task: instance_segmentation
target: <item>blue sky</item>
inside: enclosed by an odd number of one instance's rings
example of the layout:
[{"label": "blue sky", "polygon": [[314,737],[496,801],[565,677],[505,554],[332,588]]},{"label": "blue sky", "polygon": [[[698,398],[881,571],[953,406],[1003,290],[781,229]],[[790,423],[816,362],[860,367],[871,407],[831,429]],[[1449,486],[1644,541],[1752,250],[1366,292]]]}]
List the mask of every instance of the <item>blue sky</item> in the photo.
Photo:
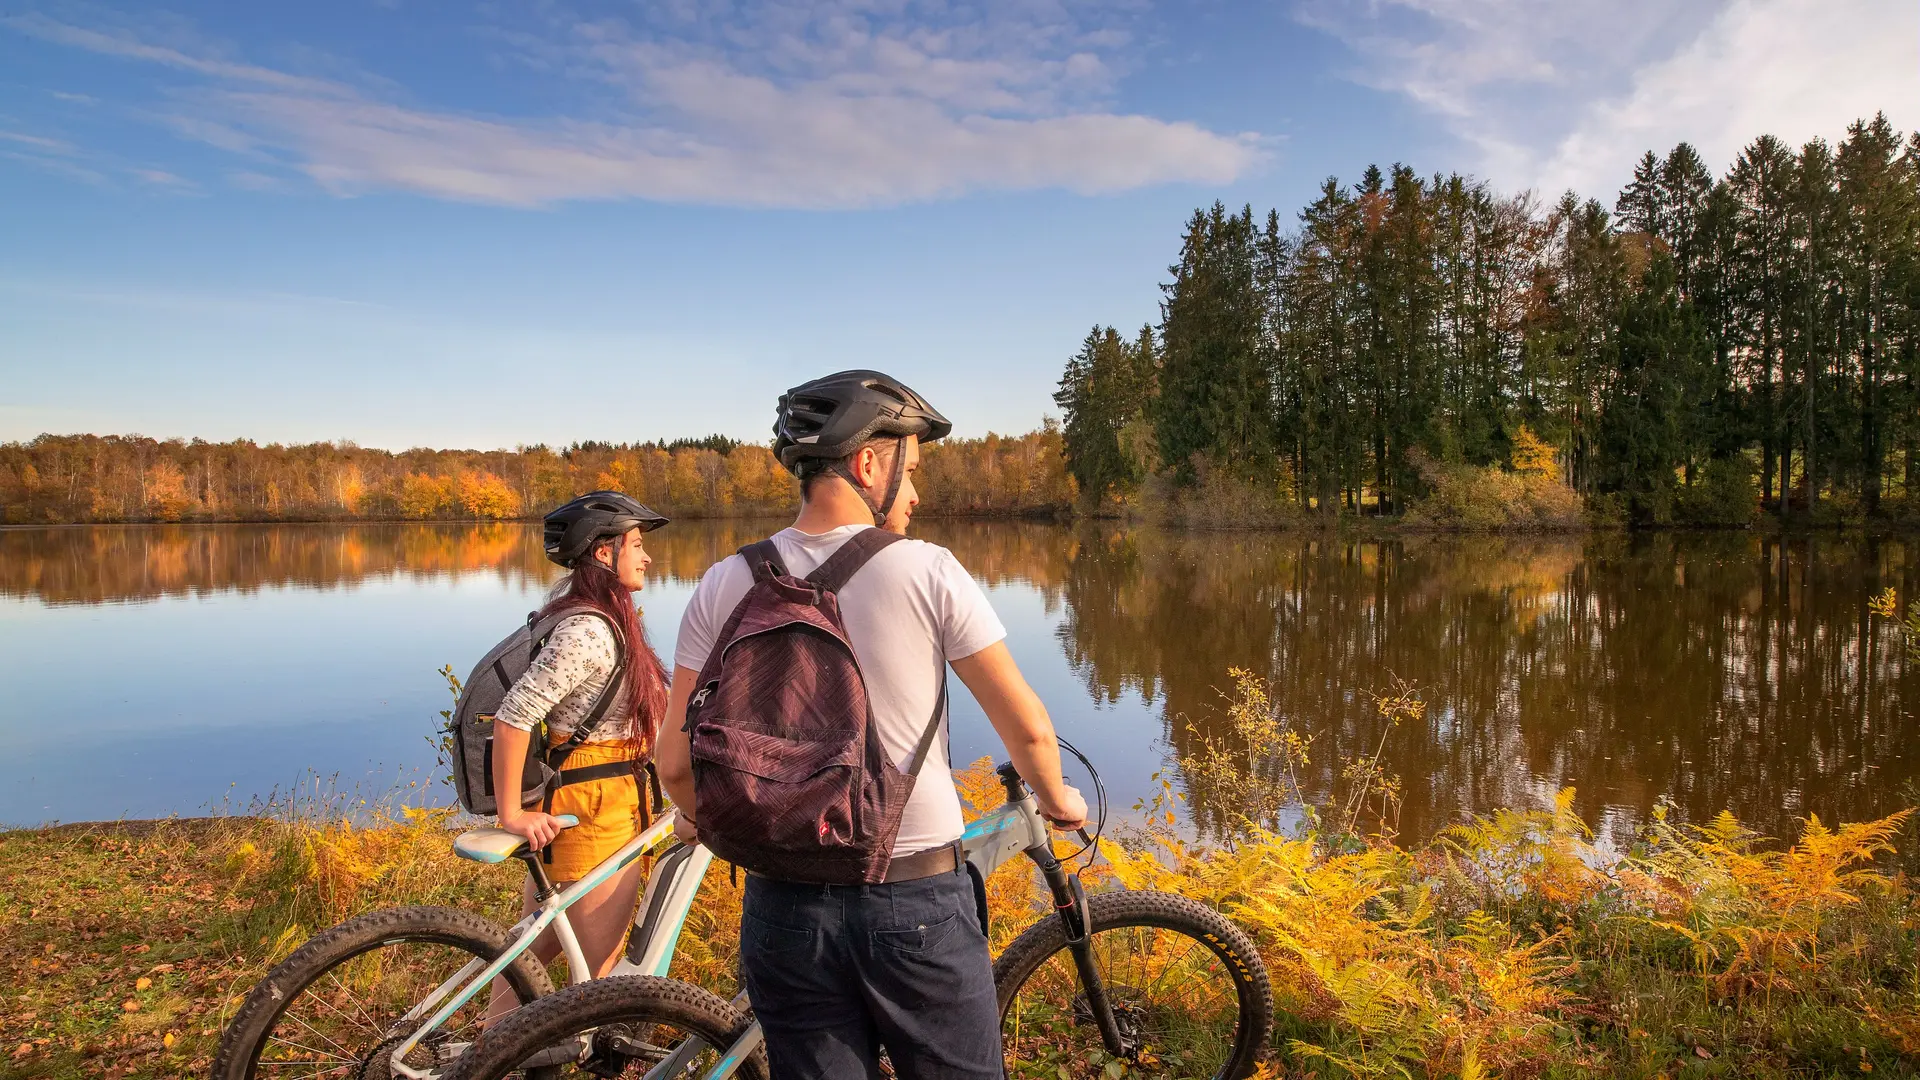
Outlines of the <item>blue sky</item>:
[{"label": "blue sky", "polygon": [[1047,410],[1060,366],[1091,324],[1149,322],[1186,214],[1215,199],[1294,212],[1328,174],[1351,180],[1370,162],[1475,173],[1502,189],[1613,195],[1639,151],[1692,140],[1718,170],[1755,134],[1838,138],[1851,119],[1883,108],[1902,129],[1920,127],[1920,6],[1909,0],[1375,0],[1078,4],[1075,0],[583,3],[75,4],[27,2],[0,10],[0,440],[59,430],[471,447],[706,434],[763,438],[777,392],[802,378],[847,366],[883,367],[924,391],[969,434],[1030,429]]}]

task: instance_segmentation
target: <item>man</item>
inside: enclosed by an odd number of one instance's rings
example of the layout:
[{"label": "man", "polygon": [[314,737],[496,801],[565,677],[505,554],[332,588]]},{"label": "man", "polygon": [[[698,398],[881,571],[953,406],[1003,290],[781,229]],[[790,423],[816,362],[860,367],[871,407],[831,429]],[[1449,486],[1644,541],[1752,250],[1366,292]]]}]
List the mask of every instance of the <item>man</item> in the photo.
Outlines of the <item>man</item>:
[{"label": "man", "polygon": [[[753,1008],[764,1029],[774,1080],[881,1076],[876,1059],[882,1046],[902,1080],[999,1080],[1003,1066],[989,953],[965,866],[953,853],[964,826],[943,739],[934,739],[903,814],[887,882],[870,885],[825,885],[748,876],[743,905],[740,963]],[[1086,803],[1062,778],[1058,746],[1047,712],[1021,675],[1004,643],[1005,631],[979,587],[943,547],[909,539],[885,546],[837,592],[841,614],[867,690],[876,728],[892,762],[904,773],[915,770],[914,752],[939,704],[947,663],[977,699],[1047,817],[1066,829],[1084,823]],[[775,430],[779,460],[801,480],[803,504],[795,524],[771,538],[788,573],[804,577],[859,531],[878,526],[903,535],[918,500],[913,480],[922,445],[948,434],[952,424],[912,390],[878,371],[847,371],[795,387],[780,399]],[[691,840],[699,814],[684,723],[689,698],[723,625],[752,583],[752,571],[738,554],[719,562],[703,576],[683,619],[676,651],[672,693],[656,759],[661,781],[682,811],[681,837]]]}]

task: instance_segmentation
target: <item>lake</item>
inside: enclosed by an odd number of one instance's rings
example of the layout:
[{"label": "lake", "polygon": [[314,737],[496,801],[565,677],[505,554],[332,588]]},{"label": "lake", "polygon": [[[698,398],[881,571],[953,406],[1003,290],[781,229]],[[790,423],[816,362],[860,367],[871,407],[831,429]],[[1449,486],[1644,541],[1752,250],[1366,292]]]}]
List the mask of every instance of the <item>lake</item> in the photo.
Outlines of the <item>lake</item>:
[{"label": "lake", "polygon": [[[1920,590],[1920,562],[1911,539],[1675,533],[1542,538],[1403,537],[1384,540],[1267,533],[1182,533],[1111,526],[927,521],[914,534],[949,547],[983,583],[1010,632],[1010,647],[1064,733],[1096,761],[1120,810],[1155,790],[1155,771],[1188,788],[1177,761],[1218,729],[1231,667],[1269,679],[1276,713],[1315,740],[1301,783],[1316,793],[1336,784],[1342,761],[1378,748],[1402,788],[1401,834],[1420,839],[1473,811],[1545,805],[1565,785],[1604,844],[1624,841],[1660,804],[1695,822],[1727,808],[1768,835],[1792,835],[1801,816],[1857,821],[1920,800],[1920,666],[1903,661],[1898,636],[1868,613],[1866,599],[1885,586]],[[431,738],[450,697],[437,669],[449,663],[461,674],[538,601],[557,572],[541,555],[536,525],[89,526],[0,532],[0,736],[7,744],[0,822],[11,825],[232,811],[306,784],[370,796],[408,785],[440,801]],[[680,614],[702,569],[780,523],[681,522],[648,538],[656,563],[641,600],[655,646],[669,658]],[[955,681],[955,760],[997,752],[983,716]],[[1417,687],[1428,708],[1422,720],[1385,729],[1369,695],[1399,679]]]}]

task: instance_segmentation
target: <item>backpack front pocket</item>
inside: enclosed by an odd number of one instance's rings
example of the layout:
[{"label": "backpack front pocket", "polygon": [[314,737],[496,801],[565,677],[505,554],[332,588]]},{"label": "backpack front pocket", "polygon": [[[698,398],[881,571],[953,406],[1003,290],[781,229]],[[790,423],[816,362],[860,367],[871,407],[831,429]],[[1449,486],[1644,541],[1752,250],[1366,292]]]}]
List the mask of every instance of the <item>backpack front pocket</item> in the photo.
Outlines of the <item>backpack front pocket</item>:
[{"label": "backpack front pocket", "polygon": [[857,801],[863,748],[860,733],[822,732],[820,739],[798,739],[749,730],[722,722],[701,721],[691,735],[690,756],[704,767],[695,768],[697,813],[703,828],[716,828],[738,836],[763,836],[765,845],[794,850],[844,847],[855,838],[854,805]]}]

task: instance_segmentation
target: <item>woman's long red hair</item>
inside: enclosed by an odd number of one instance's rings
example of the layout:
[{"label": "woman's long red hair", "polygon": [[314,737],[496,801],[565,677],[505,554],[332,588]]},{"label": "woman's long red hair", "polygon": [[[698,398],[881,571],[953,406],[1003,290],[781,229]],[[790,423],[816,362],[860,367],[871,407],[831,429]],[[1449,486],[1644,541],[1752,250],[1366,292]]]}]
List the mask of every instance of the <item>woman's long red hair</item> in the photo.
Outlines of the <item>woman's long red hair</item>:
[{"label": "woman's long red hair", "polygon": [[[625,738],[642,761],[650,758],[669,701],[664,666],[645,636],[644,626],[634,604],[631,592],[620,582],[616,574],[594,558],[591,550],[577,561],[570,574],[566,589],[543,609],[542,615],[566,608],[591,607],[607,615],[619,630],[621,654],[626,672],[622,700],[614,702],[609,711],[611,717],[625,720]],[[613,549],[616,560],[624,544],[616,542]]]}]

